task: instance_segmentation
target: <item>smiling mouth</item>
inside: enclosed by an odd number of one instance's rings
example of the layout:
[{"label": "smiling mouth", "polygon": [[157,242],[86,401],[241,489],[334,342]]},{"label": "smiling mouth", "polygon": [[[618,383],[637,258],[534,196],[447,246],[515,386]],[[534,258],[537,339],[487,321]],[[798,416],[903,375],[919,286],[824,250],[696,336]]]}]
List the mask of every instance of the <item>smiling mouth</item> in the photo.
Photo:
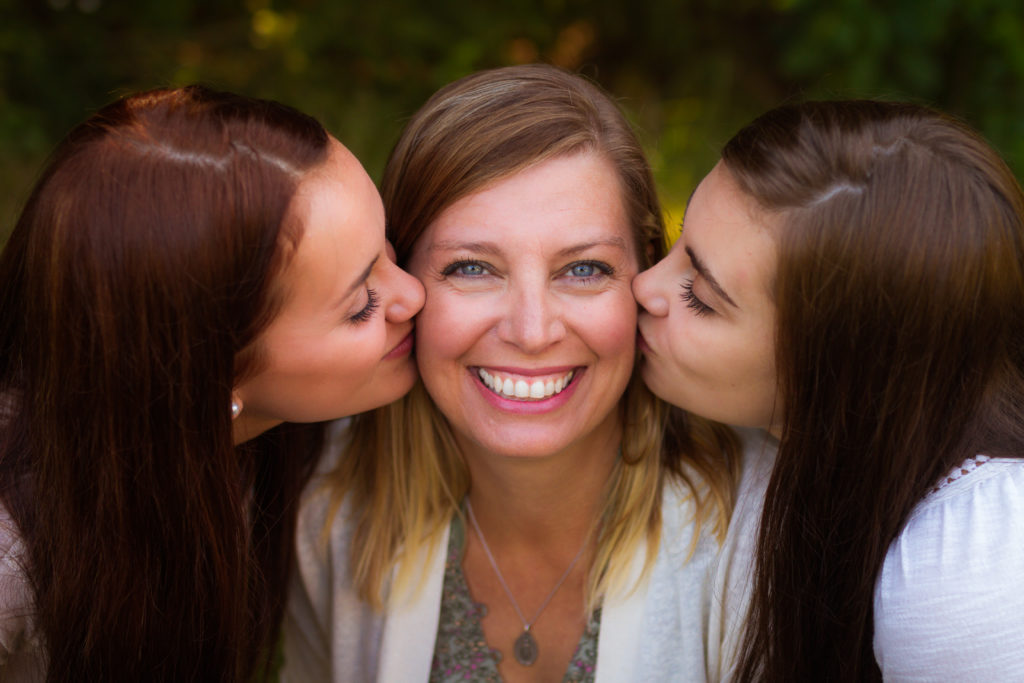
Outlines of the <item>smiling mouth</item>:
[{"label": "smiling mouth", "polygon": [[526,379],[496,372],[490,372],[482,368],[478,368],[477,373],[484,385],[495,394],[507,399],[528,400],[543,400],[558,394],[568,387],[576,373],[575,369],[563,374]]}]

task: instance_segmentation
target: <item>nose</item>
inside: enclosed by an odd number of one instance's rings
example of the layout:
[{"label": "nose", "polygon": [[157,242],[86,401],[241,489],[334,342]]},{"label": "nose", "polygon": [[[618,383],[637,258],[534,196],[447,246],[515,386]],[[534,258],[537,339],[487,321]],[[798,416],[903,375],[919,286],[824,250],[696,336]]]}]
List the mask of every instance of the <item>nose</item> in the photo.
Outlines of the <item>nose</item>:
[{"label": "nose", "polygon": [[632,284],[633,294],[639,305],[650,314],[659,317],[667,316],[669,309],[669,301],[663,290],[659,268],[663,262],[661,262],[634,277]]},{"label": "nose", "polygon": [[425,298],[425,292],[422,283],[416,278],[400,268],[393,261],[393,252],[389,250],[388,257],[382,264],[381,286],[386,291],[382,292],[385,303],[384,307],[385,319],[394,323],[404,322],[412,318],[422,309]]},{"label": "nose", "polygon": [[505,310],[497,326],[498,338],[515,346],[523,352],[534,354],[542,351],[565,337],[566,327],[562,312],[562,303],[549,288],[547,278],[537,277],[538,282],[528,283],[520,282],[510,288],[505,295]]}]

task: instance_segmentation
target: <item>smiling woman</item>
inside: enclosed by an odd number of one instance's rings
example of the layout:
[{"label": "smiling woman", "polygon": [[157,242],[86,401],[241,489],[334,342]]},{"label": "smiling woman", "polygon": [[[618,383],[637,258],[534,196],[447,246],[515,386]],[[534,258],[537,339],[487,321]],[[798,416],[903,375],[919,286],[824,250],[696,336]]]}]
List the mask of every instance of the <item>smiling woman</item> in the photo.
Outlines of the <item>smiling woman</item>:
[{"label": "smiling woman", "polygon": [[544,161],[456,202],[443,211],[418,240],[409,261],[409,271],[424,282],[432,304],[419,319],[418,362],[425,387],[458,436],[478,448],[515,458],[549,456],[573,445],[593,453],[618,440],[618,416],[613,412],[633,372],[636,308],[629,286],[639,264],[620,199],[615,171],[600,155],[584,153]]},{"label": "smiling woman", "polygon": [[482,72],[451,84],[434,95],[408,124],[389,160],[381,186],[398,260],[423,281],[428,296],[417,324],[417,359],[422,379],[407,399],[356,421],[335,469],[304,505],[299,543],[300,579],[289,601],[285,674],[292,680],[447,680],[457,678],[518,681],[703,680],[706,676],[710,573],[729,511],[738,441],[730,430],[668,411],[634,376],[637,307],[630,286],[633,277],[664,251],[661,215],[647,163],[626,121],[609,97],[584,79],[552,67],[536,65]]}]

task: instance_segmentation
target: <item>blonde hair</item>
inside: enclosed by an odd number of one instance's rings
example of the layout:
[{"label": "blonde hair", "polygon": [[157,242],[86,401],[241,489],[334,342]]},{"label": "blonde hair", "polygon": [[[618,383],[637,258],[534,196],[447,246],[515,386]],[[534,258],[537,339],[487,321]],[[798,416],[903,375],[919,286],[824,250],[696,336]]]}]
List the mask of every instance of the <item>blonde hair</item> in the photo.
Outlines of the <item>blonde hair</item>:
[{"label": "blonde hair", "polygon": [[[388,160],[381,189],[389,222],[389,236],[403,265],[417,240],[439,214],[457,200],[542,161],[583,152],[600,154],[616,169],[641,268],[648,267],[665,253],[664,228],[651,172],[639,143],[617,106],[604,92],[583,78],[547,65],[528,65],[474,73],[439,90],[411,119]],[[470,476],[447,421],[430,399],[421,382],[399,402],[356,419],[347,451],[333,477],[333,512],[346,500],[354,530],[350,559],[355,583],[362,598],[377,606],[384,602],[387,580],[398,566],[396,589],[412,588],[424,561],[470,488]],[[591,607],[611,591],[625,590],[634,548],[647,541],[646,571],[656,555],[660,535],[662,490],[671,480],[688,489],[695,502],[695,525],[709,524],[721,540],[731,508],[739,441],[730,429],[685,415],[654,398],[635,373],[620,403],[623,439],[597,524],[594,569],[588,574],[587,603]]]}]

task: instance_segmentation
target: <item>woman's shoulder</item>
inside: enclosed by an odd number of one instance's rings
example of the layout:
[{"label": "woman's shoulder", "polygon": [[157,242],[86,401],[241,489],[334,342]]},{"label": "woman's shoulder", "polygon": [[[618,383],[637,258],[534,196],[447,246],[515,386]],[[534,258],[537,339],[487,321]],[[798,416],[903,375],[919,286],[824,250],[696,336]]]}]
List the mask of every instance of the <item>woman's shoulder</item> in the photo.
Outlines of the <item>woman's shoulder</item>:
[{"label": "woman's shoulder", "polygon": [[28,586],[28,580],[24,572],[26,551],[15,522],[4,505],[0,502],[0,652],[7,643],[5,639],[8,633],[8,625],[27,616],[31,603],[31,597]]},{"label": "woman's shoulder", "polygon": [[39,643],[34,633],[32,616],[33,602],[29,580],[25,573],[25,548],[14,521],[4,506],[0,503],[0,680],[36,680],[35,675],[40,669]]},{"label": "woman's shoulder", "polygon": [[1024,612],[1024,592],[1019,589],[1024,570],[1024,460],[977,457],[963,463],[940,482],[915,508],[897,539],[891,544],[875,589],[875,653],[886,679],[898,679],[913,675],[923,680],[1007,680],[1024,678],[1024,650],[1006,646],[1019,641],[1024,633],[1020,615]]},{"label": "woman's shoulder", "polygon": [[[1010,535],[1024,535],[1024,459],[994,458],[980,455],[969,459],[951,471],[917,504],[891,548],[887,559],[902,564],[927,561],[929,566],[944,567],[948,562],[947,553],[932,554],[924,551],[957,550],[969,547],[984,548],[1000,554],[1007,553],[1024,559],[1024,545],[1002,548],[1001,540]],[[933,564],[931,559],[943,559],[943,563]],[[906,553],[911,550],[915,551],[911,556]]]}]

